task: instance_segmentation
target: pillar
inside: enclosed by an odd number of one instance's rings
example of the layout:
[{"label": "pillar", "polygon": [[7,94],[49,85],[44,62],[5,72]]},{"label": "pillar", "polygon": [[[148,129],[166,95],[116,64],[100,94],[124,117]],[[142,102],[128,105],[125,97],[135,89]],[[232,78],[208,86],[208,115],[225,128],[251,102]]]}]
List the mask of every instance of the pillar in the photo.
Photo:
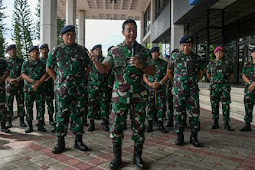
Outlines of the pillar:
[{"label": "pillar", "polygon": [[76,25],[76,0],[66,0],[66,25]]},{"label": "pillar", "polygon": [[85,12],[84,10],[80,10],[78,14],[78,44],[83,45],[81,46],[85,46]]}]

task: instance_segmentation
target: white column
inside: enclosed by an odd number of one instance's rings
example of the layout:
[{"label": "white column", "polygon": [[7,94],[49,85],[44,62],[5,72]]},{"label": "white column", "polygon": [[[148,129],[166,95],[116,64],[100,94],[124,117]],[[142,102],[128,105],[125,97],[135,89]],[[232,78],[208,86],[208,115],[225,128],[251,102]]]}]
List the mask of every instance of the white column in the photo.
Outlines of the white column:
[{"label": "white column", "polygon": [[140,44],[145,45],[144,41],[143,43],[144,33],[144,13],[142,12],[140,16],[140,22],[141,20],[140,27]]},{"label": "white column", "polygon": [[184,25],[178,25],[173,23],[173,19],[175,16],[176,10],[180,10],[179,9],[175,9],[174,6],[174,2],[176,1],[172,0],[171,3],[171,51],[176,48],[179,48],[180,46],[179,42],[180,40],[184,35]]},{"label": "white column", "polygon": [[48,44],[50,49],[57,45],[57,0],[41,0],[40,5],[40,44],[46,43]]},{"label": "white column", "polygon": [[78,14],[78,44],[83,45],[81,46],[85,46],[85,12],[84,10],[80,10]]},{"label": "white column", "polygon": [[66,0],[66,25],[76,25],[76,0]]}]

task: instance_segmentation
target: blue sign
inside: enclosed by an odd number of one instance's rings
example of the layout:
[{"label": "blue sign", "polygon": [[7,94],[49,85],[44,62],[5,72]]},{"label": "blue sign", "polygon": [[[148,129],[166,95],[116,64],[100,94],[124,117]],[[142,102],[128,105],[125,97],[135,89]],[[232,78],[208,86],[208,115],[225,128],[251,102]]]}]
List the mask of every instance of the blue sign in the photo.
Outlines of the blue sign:
[{"label": "blue sign", "polygon": [[199,3],[201,1],[199,0],[189,0],[189,4],[191,5],[195,5]]}]

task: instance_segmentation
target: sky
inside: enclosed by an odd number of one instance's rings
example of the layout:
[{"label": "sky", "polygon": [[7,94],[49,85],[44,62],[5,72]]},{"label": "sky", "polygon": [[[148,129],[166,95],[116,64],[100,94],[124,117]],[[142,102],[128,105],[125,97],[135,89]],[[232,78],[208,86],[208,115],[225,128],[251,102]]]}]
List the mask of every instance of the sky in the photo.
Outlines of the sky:
[{"label": "sky", "polygon": [[[85,46],[87,49],[91,49],[94,45],[98,44],[102,44],[103,50],[103,54],[106,55],[108,47],[112,46],[113,45],[117,45],[122,42],[124,41],[124,37],[121,32],[121,28],[124,21],[116,20],[93,20],[87,19],[85,23]],[[4,36],[8,44],[12,44],[15,43],[11,40],[12,26],[12,22],[13,4],[14,0],[3,0],[3,6],[7,6],[4,12],[7,17],[3,20],[9,30],[7,31],[6,32]],[[29,5],[33,16],[34,20],[35,21],[37,17],[35,15],[36,11],[35,11],[37,3],[37,0],[28,0]],[[140,21],[137,21],[138,30],[136,31],[138,32],[137,41],[140,42]],[[34,40],[33,43],[35,45],[40,45],[40,41],[38,40]]]}]

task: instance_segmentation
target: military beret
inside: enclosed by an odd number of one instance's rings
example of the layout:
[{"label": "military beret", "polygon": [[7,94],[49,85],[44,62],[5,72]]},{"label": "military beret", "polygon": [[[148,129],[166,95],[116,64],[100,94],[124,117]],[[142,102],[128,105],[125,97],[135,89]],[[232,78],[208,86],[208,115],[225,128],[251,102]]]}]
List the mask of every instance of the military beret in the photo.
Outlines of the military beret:
[{"label": "military beret", "polygon": [[66,33],[67,32],[72,31],[70,32],[75,32],[75,26],[71,25],[67,25],[69,26],[66,26],[62,29],[60,33],[61,35]]},{"label": "military beret", "polygon": [[92,49],[93,52],[96,48],[98,48],[102,49],[102,45],[100,44],[95,45]]},{"label": "military beret", "polygon": [[107,51],[109,52],[110,51],[112,47],[113,47],[115,46],[110,46]]},{"label": "military beret", "polygon": [[176,52],[177,54],[179,51],[179,49],[174,49],[173,51],[172,49],[171,55]]},{"label": "military beret", "polygon": [[7,52],[11,49],[14,48],[16,48],[16,45],[14,44],[9,45],[6,49],[6,53]]},{"label": "military beret", "polygon": [[224,48],[221,46],[219,46],[215,48],[214,53],[214,54],[218,51],[224,51]]},{"label": "military beret", "polygon": [[159,51],[159,47],[155,47],[151,48],[150,52],[152,53],[156,51],[160,52]]},{"label": "military beret", "polygon": [[170,58],[170,55],[167,55],[166,53],[165,58]]},{"label": "military beret", "polygon": [[28,52],[29,53],[33,51],[34,50],[39,50],[38,47],[39,46],[31,46]]},{"label": "military beret", "polygon": [[47,48],[48,50],[48,44],[42,44],[39,49],[42,49]]},{"label": "military beret", "polygon": [[191,35],[187,35],[185,36],[180,40],[180,44],[187,43],[193,43],[193,37]]},{"label": "military beret", "polygon": [[255,46],[253,49],[252,47],[251,53],[255,52]]}]

